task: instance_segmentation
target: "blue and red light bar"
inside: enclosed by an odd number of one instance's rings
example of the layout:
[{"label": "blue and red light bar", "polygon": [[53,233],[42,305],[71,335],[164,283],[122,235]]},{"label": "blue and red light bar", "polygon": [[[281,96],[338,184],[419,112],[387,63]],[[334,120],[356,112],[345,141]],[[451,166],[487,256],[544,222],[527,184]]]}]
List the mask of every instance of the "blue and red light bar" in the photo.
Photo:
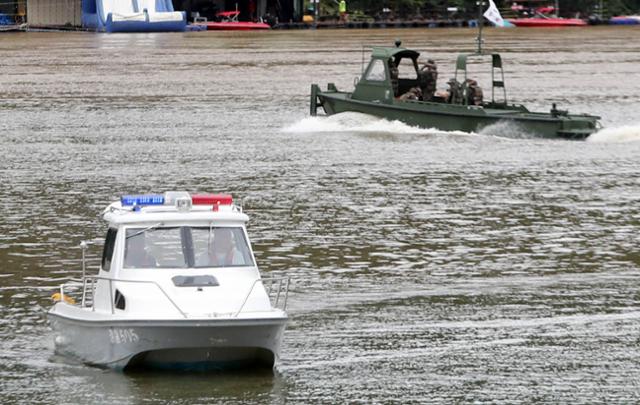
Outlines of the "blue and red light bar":
[{"label": "blue and red light bar", "polygon": [[169,205],[173,205],[178,196],[190,198],[193,205],[210,205],[214,206],[225,205],[233,205],[233,199],[231,194],[196,194],[190,195],[185,192],[167,192],[166,195],[158,194],[125,195],[121,197],[121,206],[132,206]]},{"label": "blue and red light bar", "polygon": [[152,194],[147,194],[143,195],[125,195],[121,197],[121,206],[129,206],[152,205],[163,205],[165,201],[164,195]]}]

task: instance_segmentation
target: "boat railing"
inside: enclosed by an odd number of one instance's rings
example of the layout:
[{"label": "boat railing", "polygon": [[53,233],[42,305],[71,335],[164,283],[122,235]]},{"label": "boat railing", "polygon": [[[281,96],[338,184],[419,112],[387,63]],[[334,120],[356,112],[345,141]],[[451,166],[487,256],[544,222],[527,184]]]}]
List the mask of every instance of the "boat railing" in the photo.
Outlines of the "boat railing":
[{"label": "boat railing", "polygon": [[[149,280],[135,280],[119,279],[100,276],[85,276],[82,282],[72,281],[59,286],[60,301],[68,302],[66,297],[72,297],[65,289],[73,287],[82,287],[82,294],[80,304],[81,308],[90,308],[95,312],[95,301],[94,297],[96,288],[96,282],[100,280],[108,281],[109,285],[109,294],[110,310],[113,315],[115,312],[115,304],[113,282],[128,283],[149,284],[154,285],[184,318],[188,318],[188,316],[157,282]],[[280,309],[286,312],[290,282],[290,276],[281,276],[279,277],[267,277],[254,280],[245,296],[239,309],[232,316],[237,317],[242,312],[255,288],[258,283],[262,283],[271,303],[273,309]]]},{"label": "boat railing", "polygon": [[254,280],[250,288],[245,296],[241,305],[234,315],[235,318],[241,313],[258,283],[262,283],[269,297],[272,307],[272,308],[279,309],[286,311],[290,281],[290,276],[276,276],[274,277],[265,277]]},{"label": "boat railing", "polygon": [[[82,293],[80,305],[82,308],[86,308],[90,307],[92,311],[95,311],[95,298],[96,282],[100,280],[108,281],[109,285],[109,292],[110,310],[113,315],[115,312],[115,306],[113,282],[124,283],[147,284],[154,285],[172,305],[184,318],[188,318],[187,314],[185,313],[157,282],[150,280],[132,280],[111,278],[102,276],[84,276],[82,282],[74,281],[60,285],[60,301],[66,301],[65,297],[69,296],[65,291],[65,287],[82,286]],[[90,301],[90,305],[86,304]]]},{"label": "boat railing", "polygon": [[[74,287],[82,287],[82,292],[80,302],[81,308],[90,308],[95,312],[95,295],[96,283],[99,279],[109,282],[109,292],[110,310],[113,315],[115,312],[115,302],[113,282],[124,283],[153,284],[172,305],[184,318],[188,318],[188,316],[156,281],[148,280],[132,280],[111,278],[97,275],[93,276],[86,275],[87,263],[88,258],[86,254],[90,243],[83,241],[80,245],[82,252],[82,278],[73,280],[64,284],[60,285],[59,300],[67,302],[66,297],[74,298],[67,292]],[[290,276],[276,276],[272,277],[265,277],[259,278],[253,281],[238,310],[232,316],[237,317],[242,312],[246,305],[257,284],[261,282],[265,289],[271,303],[272,308],[279,309],[286,311],[290,281]]]}]

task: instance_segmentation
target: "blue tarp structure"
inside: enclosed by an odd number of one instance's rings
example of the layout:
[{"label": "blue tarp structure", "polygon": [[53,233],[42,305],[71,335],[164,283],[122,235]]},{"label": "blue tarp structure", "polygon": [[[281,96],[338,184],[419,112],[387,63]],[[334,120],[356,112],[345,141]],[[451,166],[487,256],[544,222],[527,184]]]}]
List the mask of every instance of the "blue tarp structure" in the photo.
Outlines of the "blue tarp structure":
[{"label": "blue tarp structure", "polygon": [[186,25],[186,12],[174,11],[172,0],[82,0],[82,26],[86,28],[109,32],[152,32],[185,31]]},{"label": "blue tarp structure", "polygon": [[609,21],[609,24],[616,25],[636,25],[640,24],[640,16],[614,16],[616,17],[612,17]]},{"label": "blue tarp structure", "polygon": [[0,25],[12,25],[15,23],[12,18],[11,19],[8,15],[0,13]]}]

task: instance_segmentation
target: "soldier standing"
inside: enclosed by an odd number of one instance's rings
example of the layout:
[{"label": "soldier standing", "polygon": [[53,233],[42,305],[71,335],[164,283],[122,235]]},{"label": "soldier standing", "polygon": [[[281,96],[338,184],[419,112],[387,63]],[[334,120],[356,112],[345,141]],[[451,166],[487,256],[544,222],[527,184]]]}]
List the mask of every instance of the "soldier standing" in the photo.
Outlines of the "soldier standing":
[{"label": "soldier standing", "polygon": [[346,23],[347,21],[347,5],[345,0],[340,0],[339,3],[339,8],[340,22],[342,23]]},{"label": "soldier standing", "polygon": [[392,58],[388,59],[389,74],[392,87],[394,93],[394,97],[398,97],[400,95],[399,92],[399,70]]},{"label": "soldier standing", "polygon": [[422,67],[419,75],[420,85],[422,92],[423,99],[426,101],[430,101],[433,97],[436,90],[438,73],[436,64],[434,60],[428,59],[427,63]]}]

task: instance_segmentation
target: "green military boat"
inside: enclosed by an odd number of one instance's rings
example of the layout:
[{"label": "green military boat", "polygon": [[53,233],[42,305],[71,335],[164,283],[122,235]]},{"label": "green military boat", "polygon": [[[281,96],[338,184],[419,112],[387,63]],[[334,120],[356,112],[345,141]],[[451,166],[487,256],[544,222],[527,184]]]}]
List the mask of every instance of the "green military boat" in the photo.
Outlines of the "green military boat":
[{"label": "green military boat", "polygon": [[[420,54],[416,51],[401,47],[400,41],[396,41],[395,47],[373,47],[370,62],[355,85],[354,92],[339,91],[333,83],[329,83],[326,91],[321,90],[315,83],[311,87],[311,115],[316,115],[319,106],[329,115],[345,112],[359,112],[406,123],[410,125],[447,131],[479,132],[491,125],[503,122],[513,122],[519,132],[545,137],[557,137],[569,139],[583,139],[600,129],[599,117],[586,114],[570,114],[566,111],[557,109],[555,103],[549,112],[532,112],[522,105],[508,103],[501,55],[497,53],[484,53],[462,54],[457,57],[455,75],[447,84],[448,90],[437,91],[437,67],[431,59],[421,67],[418,61]],[[467,77],[467,62],[478,58],[490,58],[491,72],[491,100],[485,100],[482,90],[476,81]]]}]

